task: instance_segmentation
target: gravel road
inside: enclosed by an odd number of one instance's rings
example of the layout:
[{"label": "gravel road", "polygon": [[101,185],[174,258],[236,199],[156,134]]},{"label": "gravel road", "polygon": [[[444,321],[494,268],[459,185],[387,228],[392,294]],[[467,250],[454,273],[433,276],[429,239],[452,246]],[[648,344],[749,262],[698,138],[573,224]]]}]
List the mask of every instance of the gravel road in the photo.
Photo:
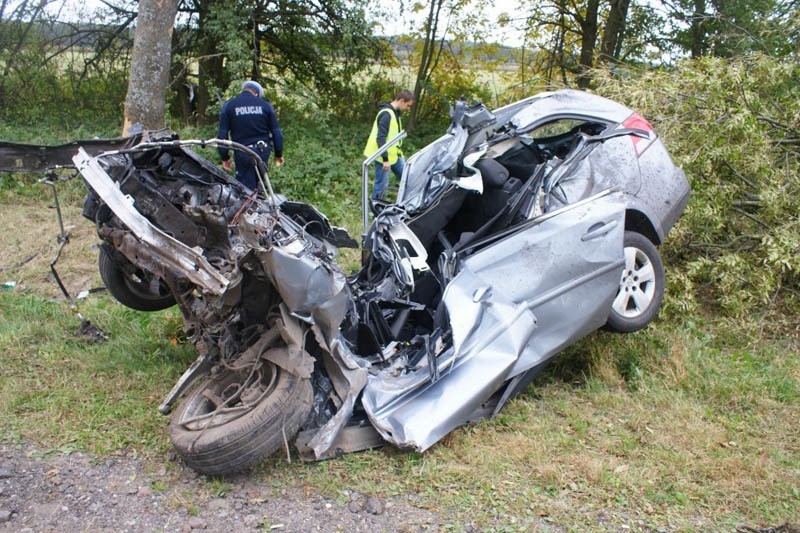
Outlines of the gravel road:
[{"label": "gravel road", "polygon": [[[452,519],[415,506],[413,495],[383,499],[351,492],[336,500],[327,499],[301,488],[276,489],[245,475],[226,479],[224,497],[213,494],[213,483],[178,463],[172,468],[147,466],[141,458],[125,456],[98,458],[79,452],[43,456],[37,449],[27,446],[0,444],[0,531],[28,532],[51,531],[117,531],[121,532],[206,530],[211,531],[401,531],[440,530],[452,525]],[[471,526],[458,523],[456,529],[471,530]]]}]

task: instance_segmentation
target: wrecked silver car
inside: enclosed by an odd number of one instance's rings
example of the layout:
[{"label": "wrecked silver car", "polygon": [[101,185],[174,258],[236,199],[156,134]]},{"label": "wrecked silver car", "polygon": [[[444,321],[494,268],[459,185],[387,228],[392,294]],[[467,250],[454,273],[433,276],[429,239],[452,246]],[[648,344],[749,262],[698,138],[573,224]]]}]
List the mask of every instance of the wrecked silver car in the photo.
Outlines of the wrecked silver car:
[{"label": "wrecked silver car", "polygon": [[663,297],[665,273],[656,249],[686,206],[690,190],[682,172],[673,165],[659,137],[644,119],[619,104],[585,93],[570,90],[541,94],[496,110],[457,104],[447,133],[408,159],[395,203],[371,207],[375,215],[362,237],[362,269],[348,277],[334,262],[337,248],[358,243],[309,205],[276,195],[261,163],[262,190],[252,192],[188,149],[192,144],[220,144],[247,151],[236,143],[145,138],[138,145],[91,156],[82,148],[73,160],[91,189],[83,214],[96,223],[103,244],[101,267],[114,295],[150,309],[178,304],[198,357],[159,407],[166,415],[184,393],[168,429],[177,451],[192,468],[209,475],[239,471],[293,442],[305,459],[317,460],[386,443],[423,452],[464,422],[496,413],[510,397],[522,390],[555,353],[601,326],[628,332],[643,328],[655,317]]}]

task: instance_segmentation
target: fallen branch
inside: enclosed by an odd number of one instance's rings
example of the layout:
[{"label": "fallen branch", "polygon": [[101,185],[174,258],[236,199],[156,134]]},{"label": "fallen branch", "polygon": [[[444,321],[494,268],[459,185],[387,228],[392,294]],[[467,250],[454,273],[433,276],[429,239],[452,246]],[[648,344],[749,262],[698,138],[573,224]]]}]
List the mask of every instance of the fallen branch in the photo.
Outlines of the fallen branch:
[{"label": "fallen branch", "polygon": [[760,115],[756,115],[756,119],[765,122],[783,130],[788,131],[792,131],[794,128],[779,122],[769,117],[762,114],[758,114]]},{"label": "fallen branch", "polygon": [[739,173],[735,168],[733,168],[727,160],[723,160],[723,164],[737,177],[752,188],[754,189],[758,189],[757,185],[753,182]]},{"label": "fallen branch", "polygon": [[12,265],[0,267],[0,271],[14,270],[23,266],[38,256],[41,252],[36,252],[27,258],[19,262]]},{"label": "fallen branch", "polygon": [[755,216],[743,210],[733,206],[733,211],[738,213],[755,222],[763,227],[768,230],[772,229],[770,226]]}]

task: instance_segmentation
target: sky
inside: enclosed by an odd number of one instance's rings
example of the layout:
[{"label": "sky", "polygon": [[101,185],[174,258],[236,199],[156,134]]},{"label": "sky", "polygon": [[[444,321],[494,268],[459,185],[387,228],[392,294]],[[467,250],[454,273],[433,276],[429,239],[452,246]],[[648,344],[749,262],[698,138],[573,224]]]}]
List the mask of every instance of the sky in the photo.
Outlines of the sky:
[{"label": "sky", "polygon": [[[401,13],[401,4],[395,0],[379,0],[374,4],[378,10],[389,13],[390,19],[381,25],[382,30],[378,33],[385,35],[395,35],[408,33],[421,27],[427,10],[420,10],[415,13],[410,9],[414,2],[403,1],[406,6]],[[496,23],[501,14],[505,14],[514,19],[520,19],[524,17],[524,11],[519,7],[520,1],[504,0],[494,0],[493,5],[486,10],[484,14],[487,20],[491,21],[494,29],[488,36],[488,41],[504,44],[510,46],[522,46],[522,32],[511,24],[501,29]],[[103,6],[101,0],[64,0],[60,2],[54,1],[50,6],[51,10],[61,10],[61,15],[70,20],[83,19],[86,13]]]},{"label": "sky", "polygon": [[[512,19],[524,19],[524,12],[520,7],[520,1],[502,0],[494,0],[493,5],[484,12],[485,17],[492,22],[494,29],[488,37],[489,41],[512,46],[521,46],[523,41],[522,31],[514,27],[520,24],[511,24],[501,29],[496,22],[501,15],[507,15]],[[413,14],[407,6],[401,15],[400,3],[390,0],[380,0],[377,4],[379,8],[391,14],[394,18],[388,23],[382,25],[383,29],[382,34],[387,35],[394,35],[408,33],[421,27],[427,12],[425,9]]]}]

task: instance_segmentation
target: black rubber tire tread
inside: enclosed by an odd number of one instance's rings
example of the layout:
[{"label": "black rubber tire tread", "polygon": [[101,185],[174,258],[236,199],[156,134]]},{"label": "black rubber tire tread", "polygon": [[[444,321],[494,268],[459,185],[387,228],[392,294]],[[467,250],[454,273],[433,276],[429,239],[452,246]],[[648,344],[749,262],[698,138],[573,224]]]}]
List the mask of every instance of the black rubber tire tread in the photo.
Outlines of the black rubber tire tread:
[{"label": "black rubber tire tread", "polygon": [[125,274],[116,261],[104,247],[100,247],[98,262],[100,274],[105,286],[111,295],[120,303],[130,308],[140,311],[158,311],[171,307],[176,303],[172,293],[165,296],[147,296],[131,290],[125,278]]},{"label": "black rubber tire tread", "polygon": [[190,467],[198,472],[209,475],[224,475],[236,473],[253,465],[284,447],[284,434],[287,441],[291,440],[309,416],[313,403],[313,389],[309,379],[302,379],[276,367],[277,382],[273,391],[252,410],[226,424],[200,431],[188,430],[178,423],[184,415],[187,408],[209,383],[211,378],[207,378],[188,395],[177,409],[169,426],[170,437],[176,450]]},{"label": "black rubber tire tread", "polygon": [[648,258],[653,266],[655,281],[655,293],[653,299],[645,312],[636,317],[625,317],[619,314],[612,308],[607,321],[605,328],[611,331],[621,333],[631,333],[645,328],[657,315],[663,301],[665,286],[665,276],[663,264],[657,248],[648,238],[638,232],[626,231],[624,235],[624,242],[623,247],[633,247],[642,251]]}]

